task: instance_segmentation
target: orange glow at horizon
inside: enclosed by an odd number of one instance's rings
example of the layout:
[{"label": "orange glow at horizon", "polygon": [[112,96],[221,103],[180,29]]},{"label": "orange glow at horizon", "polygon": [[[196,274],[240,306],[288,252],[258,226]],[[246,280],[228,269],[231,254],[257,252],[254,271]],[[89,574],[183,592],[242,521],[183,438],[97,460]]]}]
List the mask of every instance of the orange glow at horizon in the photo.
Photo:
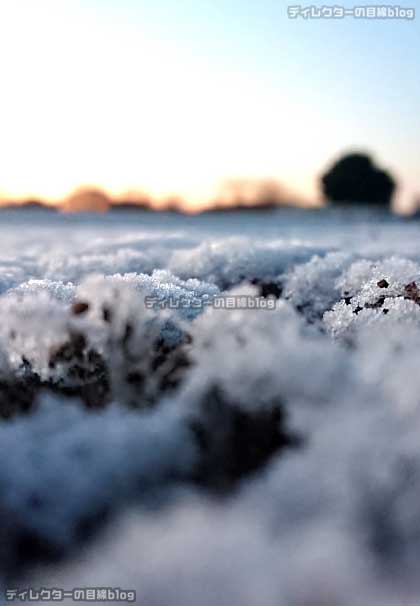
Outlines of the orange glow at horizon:
[{"label": "orange glow at horizon", "polygon": [[[180,196],[191,209],[197,208],[214,198],[221,181],[235,175],[258,178],[268,175],[278,177],[302,195],[313,195],[313,187],[296,174],[295,158],[305,154],[292,127],[291,113],[294,109],[276,94],[267,101],[267,92],[249,86],[249,82],[234,75],[213,73],[209,67],[153,41],[127,25],[113,25],[79,14],[76,3],[42,0],[38,3],[17,0],[3,4],[0,10],[0,76],[8,94],[2,96],[0,116],[0,194],[2,199],[40,198],[56,203],[82,184],[94,185],[114,195],[130,190],[147,191],[154,200]],[[287,150],[281,145],[279,141],[287,141]]]},{"label": "orange glow at horizon", "polygon": [[[57,204],[82,185],[97,187],[116,197],[130,191],[145,192],[158,205],[168,198],[182,198],[188,210],[197,210],[213,201],[223,181],[239,176],[252,180],[275,178],[309,204],[320,201],[317,177],[333,154],[354,137],[354,124],[330,115],[328,105],[324,114],[302,94],[290,94],[286,84],[282,90],[269,78],[250,76],[248,71],[217,70],[208,58],[198,57],[161,39],[156,39],[138,24],[107,20],[104,15],[85,9],[86,5],[75,0],[6,0],[0,4],[0,84],[3,88],[0,103],[0,199],[39,198]],[[294,75],[286,70],[282,80],[287,83]]]},{"label": "orange glow at horizon", "polygon": [[306,207],[319,205],[319,203],[301,195],[295,193],[278,180],[271,178],[249,178],[237,177],[221,181],[211,195],[199,197],[192,199],[176,193],[158,194],[137,189],[113,191],[94,184],[87,184],[77,187],[61,196],[49,198],[32,192],[26,192],[18,196],[14,195],[0,194],[0,206],[11,204],[26,204],[30,202],[38,202],[42,204],[70,209],[75,203],[80,209],[89,208],[100,210],[105,205],[124,203],[144,205],[152,209],[176,208],[186,212],[194,212],[208,208],[233,206],[237,205],[252,206],[269,202],[281,205],[293,205]]}]

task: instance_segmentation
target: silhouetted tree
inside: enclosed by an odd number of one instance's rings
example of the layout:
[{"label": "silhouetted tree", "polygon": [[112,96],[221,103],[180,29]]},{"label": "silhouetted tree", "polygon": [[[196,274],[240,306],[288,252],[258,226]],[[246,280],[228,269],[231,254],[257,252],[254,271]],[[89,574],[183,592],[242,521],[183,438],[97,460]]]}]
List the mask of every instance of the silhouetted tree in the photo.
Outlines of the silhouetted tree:
[{"label": "silhouetted tree", "polygon": [[379,204],[390,204],[395,188],[395,182],[391,175],[376,166],[368,155],[355,153],[343,156],[322,176],[321,181],[323,192],[326,198],[334,202],[349,202]]}]

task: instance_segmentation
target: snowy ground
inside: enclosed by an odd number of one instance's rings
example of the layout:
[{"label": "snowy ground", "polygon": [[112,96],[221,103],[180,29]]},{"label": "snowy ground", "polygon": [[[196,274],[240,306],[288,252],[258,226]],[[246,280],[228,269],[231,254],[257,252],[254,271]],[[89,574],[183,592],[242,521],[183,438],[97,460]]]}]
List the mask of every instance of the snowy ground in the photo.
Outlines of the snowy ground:
[{"label": "snowy ground", "polygon": [[[0,217],[0,434],[0,583],[5,587],[118,587],[137,590],[137,603],[147,606],[412,606],[420,604],[420,375],[419,371],[420,329],[420,223],[373,213],[287,210],[267,213],[227,213],[188,218],[147,213],[63,217],[42,213],[3,212]],[[211,305],[213,298],[228,293],[249,301],[271,292],[276,296],[274,309],[218,309]],[[148,295],[160,304],[148,308]]]}]

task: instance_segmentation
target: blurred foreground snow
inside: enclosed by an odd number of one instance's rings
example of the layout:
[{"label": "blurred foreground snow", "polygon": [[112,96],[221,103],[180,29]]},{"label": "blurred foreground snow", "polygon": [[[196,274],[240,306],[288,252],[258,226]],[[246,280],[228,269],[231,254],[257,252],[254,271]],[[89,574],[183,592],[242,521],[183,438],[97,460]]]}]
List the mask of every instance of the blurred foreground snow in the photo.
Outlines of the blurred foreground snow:
[{"label": "blurred foreground snow", "polygon": [[[2,386],[36,376],[36,406],[0,421],[0,566],[6,586],[115,586],[136,589],[138,603],[148,606],[413,605],[420,601],[420,374],[417,369],[420,340],[420,252],[417,223],[365,215],[342,218],[339,213],[323,216],[288,211],[190,219],[135,215],[138,228],[131,218],[55,218],[38,226],[13,218],[0,245],[0,369]],[[220,494],[212,491],[215,482],[196,483],[195,469],[207,447],[207,466],[221,464],[216,454],[225,453],[237,419],[269,419],[274,409],[282,415],[273,417],[287,435],[299,437],[296,448],[279,448]],[[220,293],[258,296],[264,285],[281,295],[273,310],[212,308],[206,303]],[[89,398],[67,397],[91,377],[92,360],[85,352],[99,356],[108,372],[106,406],[88,409]],[[151,354],[157,341],[170,352],[180,344],[187,363],[176,364],[181,373],[177,380]],[[261,461],[259,453],[240,443],[241,456]],[[161,307],[148,309],[144,297],[155,296]]]}]

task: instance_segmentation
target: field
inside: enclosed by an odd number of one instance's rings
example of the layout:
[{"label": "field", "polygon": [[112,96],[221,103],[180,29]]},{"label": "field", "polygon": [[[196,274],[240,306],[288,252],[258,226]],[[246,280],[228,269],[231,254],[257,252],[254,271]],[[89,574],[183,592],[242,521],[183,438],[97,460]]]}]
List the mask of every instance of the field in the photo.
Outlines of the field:
[{"label": "field", "polygon": [[3,589],[31,587],[117,587],[137,591],[137,603],[146,606],[411,606],[420,604],[420,266],[419,223],[374,210],[282,210],[212,213],[194,217],[152,212],[116,212],[105,215],[62,215],[41,211],[4,211],[0,213],[0,583]]}]

